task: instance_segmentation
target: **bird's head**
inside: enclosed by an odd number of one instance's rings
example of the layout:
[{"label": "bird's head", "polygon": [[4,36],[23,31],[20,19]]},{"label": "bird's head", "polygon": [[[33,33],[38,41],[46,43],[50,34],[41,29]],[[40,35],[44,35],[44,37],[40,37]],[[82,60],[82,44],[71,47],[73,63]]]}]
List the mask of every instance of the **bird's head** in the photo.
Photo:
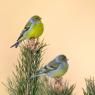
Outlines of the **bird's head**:
[{"label": "bird's head", "polygon": [[31,20],[35,22],[38,21],[42,20],[40,19],[42,18],[37,15],[36,15],[32,17],[31,16]]},{"label": "bird's head", "polygon": [[56,57],[57,60],[61,62],[64,61],[66,61],[67,63],[68,60],[66,56],[64,55],[60,55]]}]

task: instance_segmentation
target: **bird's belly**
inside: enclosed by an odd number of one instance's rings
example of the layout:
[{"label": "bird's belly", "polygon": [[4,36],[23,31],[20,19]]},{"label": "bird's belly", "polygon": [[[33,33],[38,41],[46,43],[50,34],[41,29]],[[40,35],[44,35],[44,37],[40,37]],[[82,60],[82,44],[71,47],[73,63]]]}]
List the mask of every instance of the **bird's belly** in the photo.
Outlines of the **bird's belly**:
[{"label": "bird's belly", "polygon": [[62,77],[60,76],[64,75],[65,72],[62,70],[60,71],[56,71],[58,72],[54,71],[50,72],[52,73],[48,73],[48,76],[55,78]]},{"label": "bird's belly", "polygon": [[43,31],[43,25],[42,24],[38,24],[36,25],[30,29],[27,33],[28,34],[26,34],[29,39],[32,38],[37,38],[42,35]]},{"label": "bird's belly", "polygon": [[64,65],[66,66],[63,66],[63,69],[61,65],[57,70],[52,71],[48,73],[48,76],[55,78],[58,78],[62,76],[66,73],[68,69],[68,65]]}]

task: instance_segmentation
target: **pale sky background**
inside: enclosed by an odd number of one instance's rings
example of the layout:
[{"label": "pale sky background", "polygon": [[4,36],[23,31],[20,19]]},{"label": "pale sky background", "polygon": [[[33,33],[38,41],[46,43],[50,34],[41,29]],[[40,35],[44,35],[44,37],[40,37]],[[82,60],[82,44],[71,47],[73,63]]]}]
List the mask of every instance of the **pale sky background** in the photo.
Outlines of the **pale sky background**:
[{"label": "pale sky background", "polygon": [[[46,63],[48,62],[57,55],[62,53],[66,55],[68,57],[70,64],[69,69],[67,73],[64,77],[64,79],[69,81],[70,83],[71,84],[76,83],[76,87],[75,91],[76,95],[83,95],[82,92],[82,87],[85,87],[85,83],[84,79],[91,77],[89,76],[95,77],[95,0],[0,0],[0,35],[1,33],[0,41],[1,45],[0,46],[0,82],[6,82],[7,78],[8,77],[9,77],[13,69],[15,63],[16,65],[19,52],[19,49],[12,48],[12,49],[9,48],[16,40],[21,31],[26,23],[30,17],[36,14],[42,17],[45,28],[44,34],[43,34],[41,38],[43,39],[44,38],[47,43],[50,44],[47,48],[46,54],[45,54],[44,58],[44,62]],[[8,95],[6,88],[1,84],[0,85],[0,94],[4,95]]]}]

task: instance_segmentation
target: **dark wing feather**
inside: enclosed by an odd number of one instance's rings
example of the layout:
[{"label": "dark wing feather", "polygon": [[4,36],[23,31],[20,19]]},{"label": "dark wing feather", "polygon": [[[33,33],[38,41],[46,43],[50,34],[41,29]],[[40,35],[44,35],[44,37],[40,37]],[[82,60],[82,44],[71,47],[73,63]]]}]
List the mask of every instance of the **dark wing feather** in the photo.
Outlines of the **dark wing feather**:
[{"label": "dark wing feather", "polygon": [[53,70],[56,70],[60,64],[56,64],[55,61],[55,60],[52,61],[37,72],[42,73],[46,73]]},{"label": "dark wing feather", "polygon": [[46,65],[47,67],[54,68],[54,69],[58,68],[59,64],[58,63],[57,65],[55,60],[53,60],[48,64]]},{"label": "dark wing feather", "polygon": [[17,40],[18,41],[22,36],[23,38],[23,34],[29,30],[32,24],[33,23],[29,21],[25,26],[23,30]]}]

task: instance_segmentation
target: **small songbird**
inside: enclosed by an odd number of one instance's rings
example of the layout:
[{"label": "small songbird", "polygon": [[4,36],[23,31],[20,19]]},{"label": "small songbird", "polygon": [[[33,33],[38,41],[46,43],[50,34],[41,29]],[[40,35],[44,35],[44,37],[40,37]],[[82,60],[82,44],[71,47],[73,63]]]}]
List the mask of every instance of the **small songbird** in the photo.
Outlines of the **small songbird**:
[{"label": "small songbird", "polygon": [[48,64],[44,66],[44,67],[37,71],[35,75],[31,76],[31,79],[39,76],[43,76],[46,75],[53,78],[59,78],[63,76],[67,71],[68,69],[68,65],[69,67],[67,60],[68,60],[65,55],[60,55],[58,56],[54,59]]},{"label": "small songbird", "polygon": [[17,40],[17,42],[10,47],[12,48],[13,47],[17,48],[19,44],[23,41],[27,39],[35,38],[39,38],[39,36],[41,36],[43,32],[44,28],[43,24],[41,20],[41,17],[40,17],[36,15],[32,17],[31,17],[27,24],[25,26]]}]

